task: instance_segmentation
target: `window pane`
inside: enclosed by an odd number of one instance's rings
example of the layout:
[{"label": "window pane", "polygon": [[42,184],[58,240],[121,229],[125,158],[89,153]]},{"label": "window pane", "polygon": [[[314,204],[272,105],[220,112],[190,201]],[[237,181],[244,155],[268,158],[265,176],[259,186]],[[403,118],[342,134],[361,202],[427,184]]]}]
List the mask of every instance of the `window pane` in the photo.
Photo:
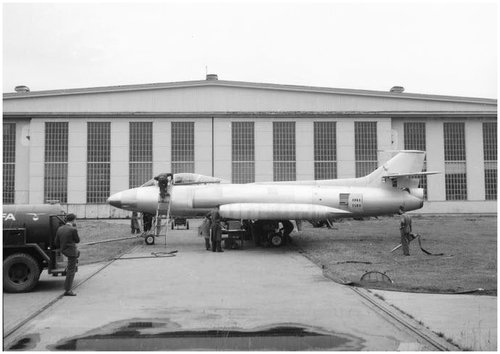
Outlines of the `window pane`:
[{"label": "window pane", "polygon": [[16,123],[4,123],[3,126],[3,204],[13,204],[15,197],[15,162],[16,144],[15,146],[16,138]]},{"label": "window pane", "polygon": [[143,184],[152,178],[153,143],[152,128],[152,122],[130,122],[129,129],[129,188],[134,188]]},{"label": "window pane", "polygon": [[355,149],[356,171],[356,177],[362,177],[374,171],[378,167],[377,150],[377,122],[355,122]]},{"label": "window pane", "polygon": [[446,200],[467,200],[467,182],[465,148],[465,127],[464,123],[443,123],[444,139],[445,169],[445,178]]},{"label": "window pane", "polygon": [[295,153],[295,122],[273,122],[273,175],[274,181],[287,181],[296,180],[295,162],[296,158]]},{"label": "window pane", "polygon": [[483,123],[483,143],[485,166],[485,200],[497,200],[497,124],[494,122],[489,122],[487,123]]},{"label": "window pane", "polygon": [[[415,150],[426,151],[426,142],[425,123],[421,122],[417,122],[413,123],[404,123],[404,150]],[[421,176],[420,179],[419,187],[424,189],[424,199],[427,199],[427,176]],[[424,161],[423,171],[426,171],[426,161]]]},{"label": "window pane", "polygon": [[87,173],[87,203],[105,203],[110,194],[110,163],[89,163]]},{"label": "window pane", "polygon": [[321,179],[334,179],[337,177],[336,164],[336,122],[314,122],[314,147],[315,169],[314,174],[316,180]]},{"label": "window pane", "polygon": [[44,191],[45,191],[44,200],[45,202],[54,201],[58,201],[61,203],[67,203],[67,163],[46,163],[45,166]]},{"label": "window pane", "polygon": [[[194,122],[172,122],[171,140],[172,142],[171,154],[172,162],[172,173],[187,172],[194,172]],[[185,165],[189,170],[180,171],[179,168],[183,168]]]},{"label": "window pane", "polygon": [[44,201],[58,201],[61,203],[67,203],[67,185],[68,153],[68,122],[45,122],[45,157],[44,180]]},{"label": "window pane", "polygon": [[254,126],[254,122],[232,122],[232,183],[247,183],[254,182],[255,178],[254,168],[255,154]]},{"label": "window pane", "polygon": [[87,147],[87,203],[105,203],[110,193],[110,129],[111,125],[110,122],[88,122]]}]

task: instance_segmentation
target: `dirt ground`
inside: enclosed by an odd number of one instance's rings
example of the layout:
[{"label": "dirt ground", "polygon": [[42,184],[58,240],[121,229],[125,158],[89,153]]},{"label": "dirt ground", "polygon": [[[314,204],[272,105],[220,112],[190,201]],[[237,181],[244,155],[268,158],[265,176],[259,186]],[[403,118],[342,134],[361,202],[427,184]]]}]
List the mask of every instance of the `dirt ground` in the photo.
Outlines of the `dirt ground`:
[{"label": "dirt ground", "polygon": [[[388,217],[359,221],[349,219],[333,224],[333,228],[315,228],[304,221],[302,231],[292,233],[293,247],[324,269],[324,274],[335,281],[359,283],[372,288],[390,289],[406,291],[452,293],[475,291],[480,294],[496,295],[497,289],[497,216],[437,216],[415,215],[413,219],[413,232],[421,235],[422,247],[432,253],[445,253],[441,256],[429,256],[420,250],[417,239],[410,244],[410,257],[403,257],[401,249],[391,253],[391,250],[400,243],[399,226],[399,217]],[[144,242],[142,238],[138,238],[95,245],[84,245],[90,242],[131,236],[129,222],[125,220],[79,220],[78,227],[81,240],[81,250],[80,265],[110,260],[129,249]],[[369,271],[380,272],[371,274],[369,282],[360,281],[362,276]],[[392,282],[385,278],[379,273],[384,273]]]}]

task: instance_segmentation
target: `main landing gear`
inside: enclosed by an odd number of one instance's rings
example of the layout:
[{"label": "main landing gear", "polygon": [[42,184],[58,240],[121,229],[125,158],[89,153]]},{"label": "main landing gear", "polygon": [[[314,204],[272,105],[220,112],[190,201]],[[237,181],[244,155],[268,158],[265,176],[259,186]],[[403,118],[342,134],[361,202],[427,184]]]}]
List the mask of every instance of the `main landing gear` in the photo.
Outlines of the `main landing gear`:
[{"label": "main landing gear", "polygon": [[294,227],[291,221],[287,220],[257,220],[251,224],[251,231],[253,240],[256,245],[267,247],[280,247],[286,244],[291,241],[290,234],[293,231]]}]

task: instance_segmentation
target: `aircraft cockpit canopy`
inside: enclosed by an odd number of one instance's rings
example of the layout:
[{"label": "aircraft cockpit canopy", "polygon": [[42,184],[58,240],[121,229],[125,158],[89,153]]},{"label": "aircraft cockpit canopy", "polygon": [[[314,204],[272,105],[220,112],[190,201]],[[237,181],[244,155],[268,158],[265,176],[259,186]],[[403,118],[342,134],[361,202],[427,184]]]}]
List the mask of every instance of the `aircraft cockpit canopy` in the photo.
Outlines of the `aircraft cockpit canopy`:
[{"label": "aircraft cockpit canopy", "polygon": [[[179,173],[174,175],[173,181],[174,185],[185,185],[198,184],[219,183],[228,183],[228,182],[220,178],[192,173]],[[158,181],[153,178],[147,182],[140,186],[141,187],[155,186],[158,185]]]}]

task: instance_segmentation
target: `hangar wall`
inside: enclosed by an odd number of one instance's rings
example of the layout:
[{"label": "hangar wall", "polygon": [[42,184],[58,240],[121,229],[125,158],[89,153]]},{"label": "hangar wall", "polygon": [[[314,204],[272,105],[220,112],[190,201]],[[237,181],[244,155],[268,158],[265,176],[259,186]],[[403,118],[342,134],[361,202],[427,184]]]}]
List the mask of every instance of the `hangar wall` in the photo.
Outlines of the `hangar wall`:
[{"label": "hangar wall", "polygon": [[425,122],[427,170],[444,172],[446,168],[444,148],[443,125],[447,122],[462,122],[465,126],[467,200],[446,200],[444,173],[428,177],[428,199],[420,213],[496,213],[497,200],[485,200],[485,170],[483,152],[483,122],[497,122],[496,100],[413,94],[397,94],[382,92],[219,81],[197,81],[193,82],[50,91],[14,94],[4,94],[4,123],[16,123],[16,136],[15,203],[44,203],[45,135],[45,124],[49,122],[68,122],[68,134],[67,209],[83,217],[124,217],[130,214],[102,204],[87,204],[88,122],[110,122],[110,194],[129,188],[129,132],[131,122],[152,122],[152,175],[171,170],[171,138],[173,122],[188,121],[194,123],[194,166],[197,173],[232,179],[232,122],[253,122],[255,131],[255,182],[273,181],[273,122],[295,122],[295,146],[296,180],[314,180],[314,122],[336,122],[336,150],[337,178],[350,178],[355,176],[356,168],[354,141],[356,122],[376,122],[378,165],[392,157],[391,151],[404,149],[404,126],[406,122]]}]

